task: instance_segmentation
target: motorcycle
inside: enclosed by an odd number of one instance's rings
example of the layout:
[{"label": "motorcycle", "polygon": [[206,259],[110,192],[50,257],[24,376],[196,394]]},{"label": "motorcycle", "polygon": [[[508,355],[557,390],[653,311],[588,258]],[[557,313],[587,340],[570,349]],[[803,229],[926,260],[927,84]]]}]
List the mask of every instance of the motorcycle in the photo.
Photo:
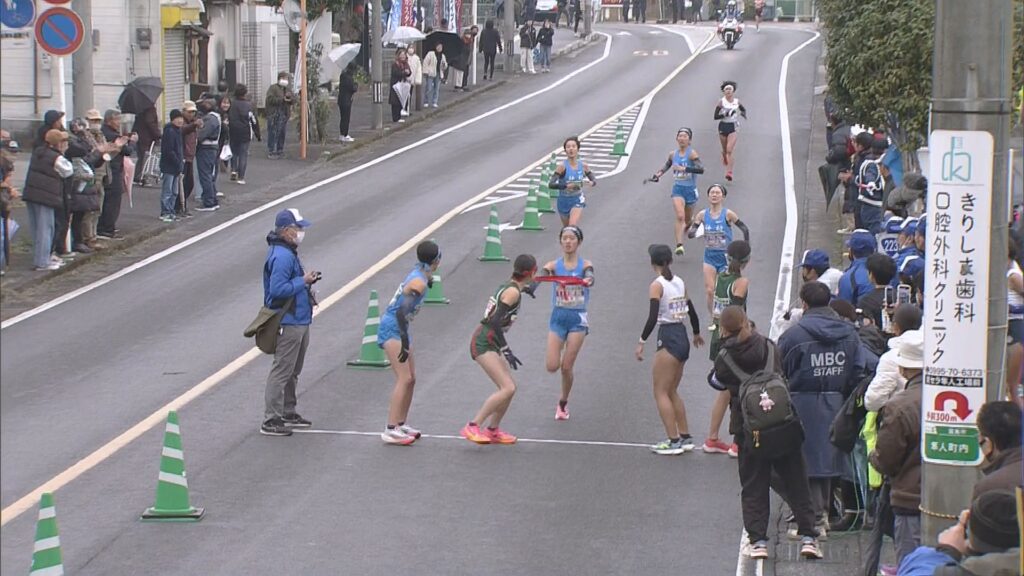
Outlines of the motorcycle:
[{"label": "motorcycle", "polygon": [[728,50],[732,50],[735,45],[739,40],[743,32],[743,25],[736,17],[725,17],[718,25],[717,32],[722,41],[726,46]]}]

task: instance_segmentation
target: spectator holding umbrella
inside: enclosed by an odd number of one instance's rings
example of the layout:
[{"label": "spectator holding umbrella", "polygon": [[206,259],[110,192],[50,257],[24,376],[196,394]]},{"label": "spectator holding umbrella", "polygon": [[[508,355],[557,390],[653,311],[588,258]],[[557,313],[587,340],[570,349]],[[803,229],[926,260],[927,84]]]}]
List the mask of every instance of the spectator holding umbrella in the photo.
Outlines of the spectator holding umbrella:
[{"label": "spectator holding umbrella", "polygon": [[418,94],[423,81],[423,74],[422,61],[415,51],[415,45],[413,44],[406,48],[409,69],[411,73],[410,77],[411,85],[410,97],[406,99],[405,105],[401,115],[408,116],[410,111],[410,104],[413,99],[413,94]]},{"label": "spectator holding umbrella", "polygon": [[134,182],[139,185],[144,185],[143,172],[146,158],[149,154],[151,145],[155,142],[159,142],[161,135],[158,115],[154,105],[150,105],[137,115],[133,125],[133,130],[138,136],[138,159],[133,177]]},{"label": "spectator holding umbrella", "polygon": [[236,182],[240,185],[244,185],[250,146],[253,136],[260,142],[261,136],[259,124],[254,113],[252,104],[248,96],[248,88],[243,84],[237,84],[234,91],[234,101],[230,107],[228,114],[229,120],[229,139],[232,152],[232,157],[230,161],[231,171],[231,180]]},{"label": "spectator holding umbrella", "polygon": [[120,214],[122,199],[125,189],[125,168],[124,159],[135,151],[138,135],[134,134],[126,138],[122,138],[121,129],[121,114],[118,110],[108,109],[104,114],[104,123],[102,127],[103,136],[107,142],[116,142],[121,146],[107,163],[110,177],[105,189],[100,218],[97,227],[97,236],[104,239],[113,240],[119,240],[124,238],[117,229],[116,224]]},{"label": "spectator holding umbrella", "polygon": [[[356,64],[354,62],[350,62],[343,71],[339,79],[338,105],[340,114],[339,126],[340,132],[339,141],[346,143],[354,142],[354,138],[349,135],[350,127],[352,104],[354,96],[358,89],[358,85],[355,81],[354,74]],[[428,97],[429,95],[429,75],[428,73]]]},{"label": "spectator holding umbrella", "polygon": [[389,103],[391,106],[391,113],[393,122],[400,123],[405,121],[401,116],[403,106],[403,102],[399,94],[399,89],[406,89],[403,85],[411,75],[411,71],[408,65],[406,50],[402,48],[397,48],[395,55],[395,59],[392,65],[389,82],[391,89],[389,92]]}]

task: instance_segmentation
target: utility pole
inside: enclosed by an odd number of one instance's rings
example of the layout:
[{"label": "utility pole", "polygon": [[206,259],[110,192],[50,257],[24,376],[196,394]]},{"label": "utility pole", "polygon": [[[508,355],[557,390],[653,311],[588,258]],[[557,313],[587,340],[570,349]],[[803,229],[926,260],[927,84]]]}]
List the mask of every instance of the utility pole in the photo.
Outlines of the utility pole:
[{"label": "utility pole", "polygon": [[[1007,315],[1007,287],[1005,271],[1008,239],[1007,178],[1007,153],[1011,114],[1010,66],[1013,13],[1012,0],[978,0],[974,3],[955,0],[936,0],[934,48],[933,57],[932,130],[964,130],[989,132],[994,142],[991,211],[991,236],[989,253],[987,354],[986,359],[986,401],[996,400],[1003,381]],[[925,461],[922,472],[922,543],[934,543],[939,533],[952,524],[963,509],[969,508],[971,491],[980,474],[976,467],[932,463]],[[933,186],[939,175],[932,173],[929,177]],[[929,220],[929,236],[935,225]],[[940,150],[929,150],[930,155],[940,154]],[[924,405],[923,412],[933,407]],[[976,412],[979,406],[969,406]]]},{"label": "utility pole", "polygon": [[83,21],[84,36],[82,44],[72,57],[73,117],[84,117],[87,110],[94,107],[93,45],[92,38],[91,9],[92,0],[73,0],[73,9]]},{"label": "utility pole", "polygon": [[308,88],[307,83],[308,77],[306,65],[306,57],[308,48],[307,43],[307,13],[306,0],[300,0],[300,8],[302,13],[302,17],[300,27],[299,50],[299,74],[301,75],[300,96],[300,158],[304,160],[307,156],[308,123]]},{"label": "utility pole", "polygon": [[515,70],[515,45],[514,40],[516,35],[515,22],[515,0],[504,0],[503,30],[504,48],[505,57],[504,60],[504,72],[508,75],[514,74]]},{"label": "utility pole", "polygon": [[584,2],[584,38],[590,38],[592,31],[593,17],[594,19],[593,8],[593,0],[580,0]]},{"label": "utility pole", "polygon": [[370,41],[371,45],[370,56],[370,71],[374,109],[373,116],[373,129],[383,131],[384,110],[383,108],[384,94],[382,62],[382,4],[381,0],[373,0],[370,18]]}]

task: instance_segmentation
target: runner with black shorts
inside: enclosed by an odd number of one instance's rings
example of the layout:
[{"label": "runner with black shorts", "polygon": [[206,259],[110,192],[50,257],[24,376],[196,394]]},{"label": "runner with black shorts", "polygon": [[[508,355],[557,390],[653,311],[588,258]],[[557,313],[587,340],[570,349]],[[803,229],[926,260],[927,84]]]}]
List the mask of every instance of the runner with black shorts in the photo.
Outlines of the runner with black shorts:
[{"label": "runner with black shorts", "polygon": [[516,370],[522,364],[509,348],[504,335],[516,319],[520,306],[522,292],[533,295],[529,288],[538,268],[534,256],[523,254],[515,259],[512,278],[500,286],[493,296],[489,299],[485,314],[471,340],[470,351],[473,358],[497,386],[498,390],[490,395],[472,421],[461,429],[460,436],[478,444],[513,444],[518,438],[501,430],[499,426],[516,391],[516,386],[509,369]]},{"label": "runner with black shorts", "polygon": [[765,0],[754,0],[755,25],[755,29],[759,32],[759,27],[762,20]]},{"label": "runner with black shorts", "polygon": [[688,429],[685,406],[678,390],[686,360],[689,358],[690,344],[683,321],[688,316],[693,332],[693,345],[698,348],[705,343],[700,334],[699,318],[687,294],[683,280],[673,274],[669,267],[672,261],[672,250],[667,244],[651,245],[648,250],[652,267],[659,274],[649,287],[650,308],[648,317],[635,352],[638,361],[643,361],[644,344],[657,324],[658,328],[657,352],[654,359],[653,374],[653,388],[656,404],[668,438],[650,447],[653,452],[663,455],[677,455],[694,449],[694,443]]},{"label": "runner with black shorts", "polygon": [[730,182],[733,178],[733,170],[734,162],[733,155],[738,136],[737,125],[740,116],[746,119],[746,109],[735,96],[737,85],[735,81],[727,80],[720,85],[723,96],[716,105],[714,119],[719,121],[718,131],[720,136],[723,163],[726,168],[725,178]]}]

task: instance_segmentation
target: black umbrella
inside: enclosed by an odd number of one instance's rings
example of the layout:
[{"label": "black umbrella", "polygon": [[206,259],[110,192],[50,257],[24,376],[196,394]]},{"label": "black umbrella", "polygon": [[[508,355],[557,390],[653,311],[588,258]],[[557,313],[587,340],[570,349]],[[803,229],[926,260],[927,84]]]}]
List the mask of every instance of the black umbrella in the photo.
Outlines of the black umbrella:
[{"label": "black umbrella", "polygon": [[822,184],[826,202],[826,208],[827,210],[835,194],[836,189],[839,187],[840,183],[838,175],[839,170],[837,165],[827,163],[820,166],[818,170],[819,176]]},{"label": "black umbrella", "polygon": [[462,60],[463,43],[458,34],[444,31],[435,31],[428,34],[423,42],[424,47],[423,50],[425,54],[428,50],[433,51],[439,43],[443,46],[443,52],[448,61],[449,65],[459,69],[463,69]]},{"label": "black umbrella", "polygon": [[118,101],[121,113],[141,114],[144,110],[154,106],[164,89],[161,79],[157,77],[139,77],[127,84]]}]

